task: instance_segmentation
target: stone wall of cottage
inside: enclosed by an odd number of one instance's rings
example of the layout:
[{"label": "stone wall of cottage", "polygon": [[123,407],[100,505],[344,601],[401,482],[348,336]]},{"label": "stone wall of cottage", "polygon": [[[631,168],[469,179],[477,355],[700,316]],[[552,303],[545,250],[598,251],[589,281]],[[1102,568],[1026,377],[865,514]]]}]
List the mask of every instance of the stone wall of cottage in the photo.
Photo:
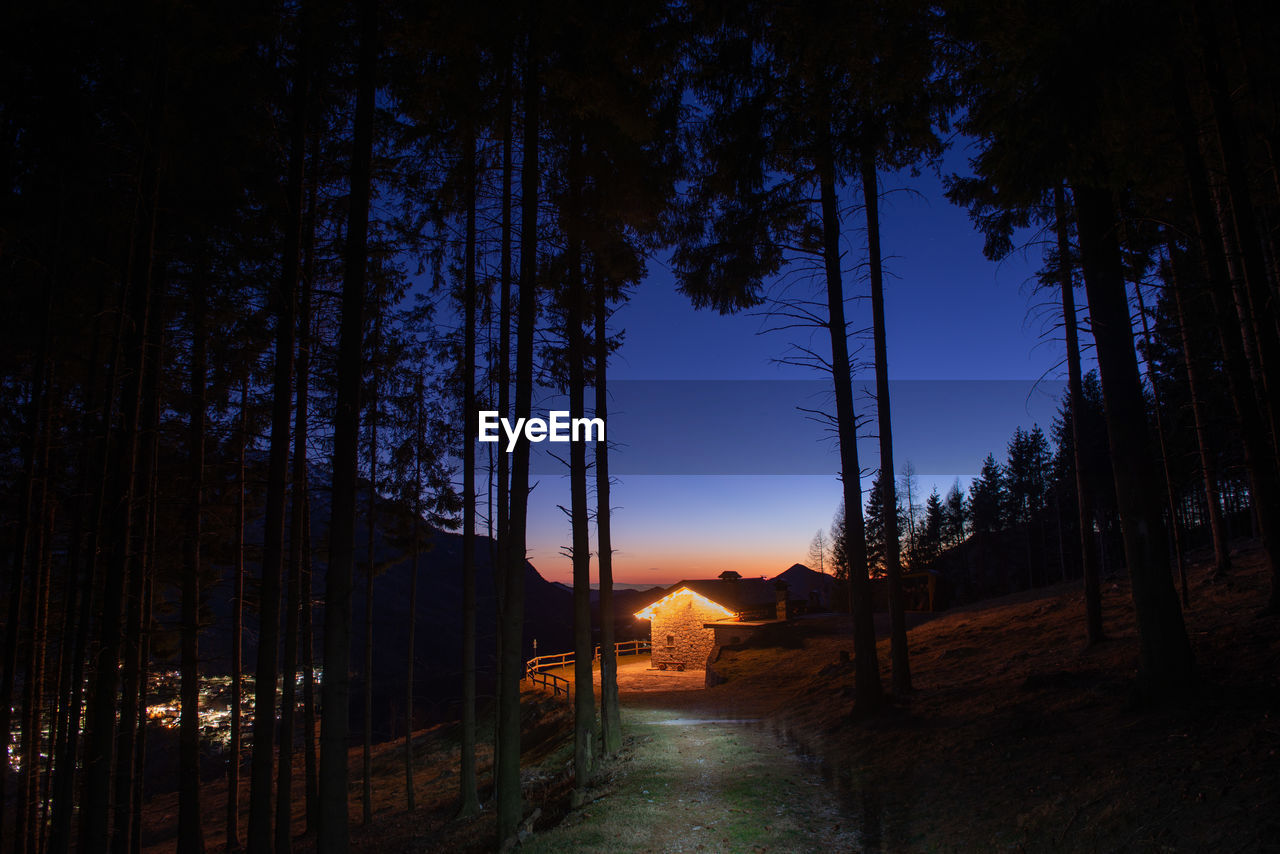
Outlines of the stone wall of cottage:
[{"label": "stone wall of cottage", "polygon": [[705,623],[724,618],[723,612],[706,607],[695,597],[682,596],[667,604],[656,612],[651,623],[652,665],[656,667],[661,664],[673,665],[682,664],[686,670],[704,670],[714,644],[714,631],[704,627]]}]

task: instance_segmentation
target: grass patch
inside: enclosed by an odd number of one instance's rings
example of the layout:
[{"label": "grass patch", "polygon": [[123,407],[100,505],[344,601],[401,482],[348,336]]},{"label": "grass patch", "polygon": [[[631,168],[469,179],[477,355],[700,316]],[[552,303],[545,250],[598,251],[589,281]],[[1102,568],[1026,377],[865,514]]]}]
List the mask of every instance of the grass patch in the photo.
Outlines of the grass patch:
[{"label": "grass patch", "polygon": [[674,715],[660,709],[626,710],[627,746],[619,760],[607,768],[608,783],[600,789],[600,799],[567,817],[559,826],[528,841],[521,850],[540,854],[566,851],[593,852],[697,850],[702,851],[781,851],[848,850],[850,827],[841,831],[838,807],[817,780],[813,769],[799,760],[765,728],[756,723],[693,721],[665,725]]}]

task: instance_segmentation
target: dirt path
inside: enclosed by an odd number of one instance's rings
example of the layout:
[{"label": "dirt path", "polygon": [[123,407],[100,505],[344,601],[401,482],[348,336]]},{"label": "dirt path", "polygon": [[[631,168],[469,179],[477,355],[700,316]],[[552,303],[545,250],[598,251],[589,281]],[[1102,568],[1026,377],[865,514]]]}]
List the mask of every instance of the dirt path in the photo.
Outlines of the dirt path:
[{"label": "dirt path", "polygon": [[707,712],[695,698],[701,692],[685,691],[630,698],[623,710],[627,746],[596,792],[597,800],[569,816],[561,825],[530,840],[521,850],[532,852],[817,852],[857,851],[862,847],[852,822],[820,778],[817,767],[782,745],[769,724],[755,718],[723,718]]}]

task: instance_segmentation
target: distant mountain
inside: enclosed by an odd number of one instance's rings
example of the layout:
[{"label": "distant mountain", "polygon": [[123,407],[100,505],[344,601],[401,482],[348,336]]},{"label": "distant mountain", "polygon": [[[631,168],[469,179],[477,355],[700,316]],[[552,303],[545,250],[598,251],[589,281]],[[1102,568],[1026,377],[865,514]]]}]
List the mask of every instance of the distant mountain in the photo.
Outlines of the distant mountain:
[{"label": "distant mountain", "polygon": [[797,563],[775,577],[773,581],[783,580],[787,585],[789,600],[805,602],[805,607],[814,611],[832,609],[834,601],[835,581],[833,576],[815,571],[804,565]]}]

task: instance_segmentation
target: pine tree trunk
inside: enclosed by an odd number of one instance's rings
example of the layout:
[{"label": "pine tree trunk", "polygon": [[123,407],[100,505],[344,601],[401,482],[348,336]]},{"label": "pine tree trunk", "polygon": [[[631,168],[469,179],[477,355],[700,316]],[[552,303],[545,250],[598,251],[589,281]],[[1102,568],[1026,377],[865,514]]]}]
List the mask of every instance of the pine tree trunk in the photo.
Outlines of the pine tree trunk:
[{"label": "pine tree trunk", "polygon": [[190,311],[192,322],[188,448],[190,471],[190,502],[187,508],[185,556],[181,586],[181,612],[182,616],[179,742],[179,803],[178,848],[185,852],[203,852],[205,847],[200,799],[199,657],[198,650],[202,520],[205,453],[206,386],[207,382],[205,313],[207,309],[203,282],[196,276]]},{"label": "pine tree trunk", "polygon": [[[33,531],[41,522],[36,500],[37,490],[37,461],[40,454],[40,422],[46,390],[45,382],[47,372],[53,291],[52,286],[46,296],[37,355],[33,366],[30,390],[24,421],[23,463],[20,489],[22,498],[13,552],[3,657],[4,669],[0,684],[0,735],[7,751],[11,729],[16,677],[19,662],[20,632],[24,609],[32,595],[25,581],[33,548]],[[7,803],[8,759],[6,751],[4,769],[0,776],[0,842],[3,842],[4,808]],[[22,802],[20,798],[13,845],[14,851],[21,851],[25,843],[23,828]],[[28,657],[26,685],[30,684],[31,663]]]},{"label": "pine tree trunk", "polygon": [[[143,632],[140,654],[141,667],[139,692],[137,698],[137,732],[135,742],[134,766],[138,771],[131,782],[133,807],[131,817],[130,854],[140,854],[141,850],[147,728],[146,712],[150,670],[151,636],[154,612],[154,597],[155,561],[157,538],[157,515],[159,482],[158,471],[158,458],[159,446],[157,430],[153,430],[150,445],[152,479],[148,489],[150,499],[147,515],[147,566],[142,609]],[[154,409],[148,416],[150,423],[158,429],[159,421],[158,401],[153,401]]]},{"label": "pine tree trunk", "polygon": [[1169,280],[1187,374],[1191,405],[1195,427],[1204,489],[1204,496],[1215,556],[1214,577],[1224,577],[1231,572],[1231,561],[1228,538],[1223,516],[1209,431],[1208,418],[1203,401],[1203,394],[1206,387],[1201,362],[1192,339],[1189,317],[1191,295],[1184,294],[1180,281],[1178,257],[1171,244],[1168,249],[1169,255]]},{"label": "pine tree trunk", "polygon": [[892,444],[892,429],[887,361],[887,352],[878,206],[878,191],[874,151],[869,144],[862,147],[860,167],[867,223],[868,259],[871,290],[881,477],[885,512],[884,533],[885,558],[889,597],[892,674],[892,685],[895,695],[902,696],[912,691],[905,621]]},{"label": "pine tree trunk", "polygon": [[[299,589],[302,610],[300,620],[301,636],[300,641],[303,672],[303,715],[306,833],[312,835],[317,827],[318,796],[316,740],[314,625],[312,594],[312,545],[310,521],[310,499],[308,485],[305,479],[293,485],[302,495],[301,559]],[[313,180],[308,183],[308,202],[304,222],[304,254],[299,323],[299,361],[296,382],[300,391],[309,394],[312,323],[312,296],[316,262],[316,215],[318,196],[318,180]],[[309,413],[309,398],[305,396],[298,400],[300,429],[307,430]],[[319,160],[319,134],[312,132],[310,139],[309,161],[315,165]],[[298,442],[303,448],[306,442]]]},{"label": "pine tree trunk", "polygon": [[1055,186],[1055,222],[1058,252],[1061,298],[1063,309],[1068,371],[1069,406],[1072,422],[1072,435],[1083,583],[1085,598],[1087,644],[1092,645],[1104,640],[1101,603],[1101,589],[1098,558],[1094,543],[1093,531],[1095,514],[1093,473],[1085,453],[1082,420],[1084,409],[1081,363],[1068,227],[1068,211],[1063,184]]},{"label": "pine tree trunk", "polygon": [[[514,69],[515,55],[514,40],[509,44],[505,60],[501,110],[503,127],[499,305],[498,362],[496,371],[498,409],[502,418],[511,416],[512,263],[513,241],[512,192],[514,143],[513,134]],[[506,608],[506,580],[510,549],[509,511],[510,454],[499,451],[496,462],[497,495],[496,500],[496,557],[491,556],[490,571],[495,590],[495,618],[498,629],[495,633],[495,658],[498,663],[499,714],[495,716],[493,733],[493,797],[496,805],[499,786],[499,758],[506,755],[501,745],[503,727],[510,724],[501,715],[502,699],[509,691],[502,680],[502,668],[504,663],[502,622]]]},{"label": "pine tree trunk", "polygon": [[476,639],[477,628],[475,523],[476,519],[475,448],[477,429],[475,377],[476,365],[476,310],[477,294],[476,271],[476,145],[474,121],[469,119],[464,143],[466,215],[464,259],[463,378],[463,437],[462,617],[463,621],[462,656],[462,709],[460,759],[460,818],[469,818],[479,812],[476,772]]},{"label": "pine tree trunk", "polygon": [[1258,399],[1257,407],[1265,417],[1266,409],[1261,392],[1265,385],[1252,310],[1249,306],[1240,251],[1231,222],[1227,203],[1224,198],[1225,192],[1220,175],[1205,173],[1209,179],[1208,190],[1216,222],[1215,231],[1221,242],[1231,299],[1230,305],[1239,328],[1252,388]]},{"label": "pine tree trunk", "polygon": [[[274,848],[273,821],[274,816],[273,773],[275,769],[277,686],[279,671],[280,611],[281,581],[284,559],[284,532],[292,400],[296,291],[298,275],[296,215],[287,217],[282,279],[273,297],[275,318],[275,361],[264,522],[259,611],[259,630],[255,676],[253,741],[251,754],[248,847],[251,854],[270,854]],[[301,169],[291,163],[290,186],[301,187]]]},{"label": "pine tree trunk", "polygon": [[414,497],[414,517],[412,525],[412,564],[410,588],[406,659],[406,717],[405,740],[406,807],[411,814],[415,809],[414,762],[413,745],[415,667],[416,662],[415,639],[421,548],[422,497],[423,487],[422,458],[425,439],[424,388],[422,373],[418,372],[416,376],[415,399],[415,412],[416,418],[414,456],[415,462]]},{"label": "pine tree trunk", "polygon": [[[285,606],[279,737],[279,756],[276,780],[275,849],[278,854],[290,851],[292,843],[293,783],[294,745],[296,740],[298,653],[299,565],[301,558],[297,553],[300,547],[304,497],[300,497],[295,486],[291,503],[290,546]],[[299,451],[299,444],[295,443],[295,456]]]},{"label": "pine tree trunk", "polygon": [[[520,778],[521,733],[520,716],[520,683],[523,677],[524,570],[526,551],[526,519],[529,483],[529,442],[520,441],[512,453],[509,498],[508,541],[505,548],[499,622],[500,632],[495,776],[497,841],[499,845],[516,833],[523,811]],[[525,69],[525,112],[521,185],[520,303],[517,324],[514,418],[531,416],[533,376],[533,343],[537,303],[536,283],[538,236],[537,226],[539,173],[538,148],[540,82],[534,20],[530,20]]]},{"label": "pine tree trunk", "polygon": [[[66,851],[69,846],[69,828],[66,824],[60,829],[55,822],[55,817],[62,818],[66,808],[60,800],[64,785],[69,791],[74,791],[74,743],[78,741],[79,727],[71,731],[73,706],[78,719],[80,693],[72,686],[72,674],[83,667],[81,649],[77,643],[83,604],[88,597],[81,588],[79,543],[83,540],[83,497],[74,498],[69,538],[72,545],[68,552],[64,582],[67,586],[67,596],[64,606],[66,618],[61,632],[58,686],[53,727],[53,742],[50,753],[53,763],[46,782],[47,837],[42,841],[41,849],[46,852]],[[73,763],[70,768],[63,766],[69,757]]]},{"label": "pine tree trunk", "polygon": [[306,521],[308,452],[307,448],[308,434],[309,366],[310,284],[304,275],[299,296],[298,343],[295,366],[295,400],[288,566],[282,672],[283,676],[280,727],[280,749],[277,775],[276,828],[276,853],[282,854],[291,850],[292,838],[294,746],[296,741],[299,614],[301,603],[301,579],[309,543]]},{"label": "pine tree trunk", "polygon": [[[571,803],[576,809],[586,802],[595,752],[595,714],[591,620],[589,527],[585,443],[572,440],[569,445],[570,471],[574,625],[574,787]],[[577,120],[573,118],[569,138],[567,173],[568,208],[565,226],[567,240],[568,280],[564,290],[570,419],[583,418],[585,409],[585,385],[582,302],[585,291],[582,274],[581,211],[582,176],[580,171],[582,139]]]},{"label": "pine tree trunk", "polygon": [[877,656],[870,587],[867,572],[867,553],[862,503],[861,475],[856,442],[856,425],[852,389],[852,375],[849,357],[839,245],[839,209],[835,191],[834,168],[829,150],[819,164],[825,271],[837,423],[845,514],[845,551],[849,567],[849,581],[854,639],[855,681],[855,713],[861,716],[877,713],[883,704],[883,693]]},{"label": "pine tree trunk", "polygon": [[[505,61],[505,76],[502,98],[503,144],[500,252],[499,319],[497,379],[498,410],[502,417],[509,417],[511,404],[511,338],[512,332],[511,299],[513,235],[512,218],[513,141],[514,49],[509,49]],[[504,612],[506,568],[509,558],[509,508],[510,454],[499,451],[496,464],[497,494],[497,561],[491,560],[490,571],[495,587],[496,618],[499,626]],[[501,725],[496,721],[493,735],[495,760],[499,751]],[[502,661],[502,633],[500,629],[496,634],[496,659]]]},{"label": "pine tree trunk", "polygon": [[[293,370],[296,375],[292,485],[289,526],[289,547],[285,603],[278,769],[276,775],[275,854],[287,854],[292,846],[293,766],[297,709],[296,694],[300,581],[302,555],[307,546],[304,527],[307,470],[306,429],[307,410],[306,363],[309,354],[300,347],[289,355],[297,360]],[[313,225],[307,218],[312,213],[309,202],[304,202],[308,136],[307,126],[311,80],[311,16],[309,2],[300,2],[298,8],[300,30],[296,71],[291,96],[292,125],[290,130],[289,225],[286,250],[294,260],[291,323],[295,324],[290,347],[292,352],[296,339],[306,339],[310,318],[309,306],[299,313],[298,302],[310,299],[310,281],[304,282],[301,268],[304,236]],[[296,225],[297,235],[290,232]]]},{"label": "pine tree trunk", "polygon": [[[80,570],[84,554],[86,505],[90,494],[94,464],[93,414],[96,410],[99,371],[91,367],[87,372],[83,409],[80,413],[75,438],[79,445],[76,485],[71,504],[71,517],[67,537],[67,551],[62,580],[67,590],[60,640],[59,671],[50,754],[52,765],[47,781],[46,806],[48,833],[42,844],[42,851],[66,850],[69,846],[69,824],[64,817],[62,828],[54,827],[53,816],[63,817],[70,812],[75,772],[74,746],[79,736],[79,692],[74,688],[72,675],[83,663],[85,647],[79,645],[81,618],[88,619],[89,613],[82,588],[86,585]],[[104,313],[105,293],[100,289],[89,351],[91,365],[99,364],[101,333],[101,317]],[[78,717],[73,730],[71,715],[74,705]],[[70,767],[64,764],[70,755]],[[66,802],[61,799],[66,791]]]},{"label": "pine tree trunk", "polygon": [[[42,715],[45,682],[49,578],[49,552],[53,535],[53,518],[54,502],[50,500],[49,455],[53,427],[51,423],[53,385],[52,369],[47,369],[49,392],[41,397],[35,471],[37,482],[34,512],[34,529],[30,544],[32,595],[28,597],[27,621],[28,635],[23,694],[23,709],[20,748],[22,757],[18,807],[15,819],[14,850],[34,852],[39,838],[38,813],[43,732]],[[6,747],[9,733],[4,732]]]},{"label": "pine tree trunk", "polygon": [[[248,843],[251,854],[268,854],[276,848],[278,836],[290,833],[287,827],[273,831],[273,779],[276,745],[276,695],[279,666],[281,577],[284,567],[285,509],[287,500],[290,429],[303,215],[307,108],[309,77],[305,4],[299,9],[304,23],[291,99],[291,118],[281,279],[273,299],[276,325],[271,428],[269,449],[260,596],[260,626],[256,665]],[[279,744],[282,765],[292,766],[290,759],[282,758],[292,745]],[[278,782],[282,788],[290,785],[288,780]]]},{"label": "pine tree trunk", "polygon": [[1248,156],[1230,100],[1230,92],[1218,43],[1214,11],[1205,0],[1196,0],[1194,6],[1204,71],[1225,172],[1231,217],[1228,225],[1234,228],[1236,243],[1242,254],[1246,299],[1253,321],[1253,330],[1260,360],[1262,384],[1258,390],[1263,410],[1273,431],[1273,442],[1280,442],[1280,436],[1274,435],[1280,422],[1280,339],[1277,333],[1274,291],[1266,273],[1265,258],[1248,179]]},{"label": "pine tree trunk", "polygon": [[[154,285],[160,167],[145,156],[142,172],[146,186],[139,194],[139,226],[132,240],[131,257],[126,267],[125,310],[121,317],[120,335],[128,324],[127,344],[117,351],[123,364],[120,406],[124,422],[109,453],[111,476],[101,492],[103,524],[97,529],[112,535],[103,563],[98,645],[87,712],[78,851],[100,850],[109,839],[113,753],[115,739],[124,597],[130,564],[137,478],[140,412],[146,363],[144,346],[150,323],[151,292]],[[160,70],[152,110],[158,112],[162,98],[164,70]],[[153,112],[151,136],[159,119]]]},{"label": "pine tree trunk", "polygon": [[374,108],[377,56],[377,12],[375,0],[362,0],[360,15],[360,40],[347,233],[337,367],[337,394],[333,454],[333,496],[331,506],[330,555],[326,578],[321,744],[317,824],[317,854],[345,854],[349,849],[347,793],[350,684],[351,587],[354,562],[355,500],[359,425],[359,387],[362,373],[363,335]]},{"label": "pine tree trunk", "polygon": [[[62,659],[60,680],[64,691],[59,704],[59,718],[55,735],[50,828],[47,850],[50,854],[66,854],[70,850],[80,740],[84,677],[93,610],[93,591],[97,586],[97,546],[104,504],[103,489],[107,481],[107,438],[115,403],[116,373],[120,354],[114,351],[109,359],[103,399],[99,399],[99,371],[90,368],[85,394],[86,408],[81,415],[79,436],[82,446],[79,462],[80,482],[73,504],[67,560],[67,577],[71,594],[67,607],[68,618],[63,633],[64,652]],[[102,318],[105,314],[105,293],[100,291],[90,348],[91,364],[96,364],[102,350]]]},{"label": "pine tree trunk", "polygon": [[1271,595],[1266,610],[1273,613],[1280,610],[1280,474],[1264,422],[1266,415],[1261,409],[1254,391],[1244,340],[1244,324],[1237,322],[1229,270],[1213,204],[1205,166],[1197,139],[1196,123],[1183,73],[1178,65],[1176,83],[1170,88],[1178,124],[1179,137],[1201,252],[1221,343],[1228,386],[1238,418],[1253,504],[1272,581]]},{"label": "pine tree trunk", "polygon": [[239,820],[242,738],[243,630],[245,559],[246,463],[248,437],[247,433],[248,373],[242,378],[240,398],[239,449],[236,488],[237,492],[235,526],[235,573],[232,609],[231,662],[231,714],[229,739],[227,795],[225,824],[227,852],[240,851]]},{"label": "pine tree trunk", "polygon": [[[615,756],[622,748],[613,598],[610,489],[607,441],[597,441],[595,448],[597,509],[596,514],[601,634],[601,715],[602,751],[605,756]],[[605,278],[597,274],[595,309],[595,417],[607,424],[608,394],[607,386],[608,342],[607,323],[608,311]]]},{"label": "pine tree trunk", "polygon": [[46,673],[49,668],[49,650],[47,646],[51,568],[57,504],[46,497],[43,525],[42,545],[37,592],[40,600],[37,604],[34,641],[40,652],[36,664],[32,693],[33,701],[29,715],[32,735],[27,744],[31,774],[27,782],[28,793],[25,797],[27,812],[28,837],[27,852],[33,854],[42,851],[46,825],[41,819],[47,805],[43,797],[50,764],[43,756],[47,748],[44,738],[44,726],[50,715],[45,711],[46,695]]},{"label": "pine tree trunk", "polygon": [[[129,351],[139,353],[133,377],[127,380],[124,393],[126,422],[122,434],[116,440],[120,446],[115,455],[112,495],[116,505],[112,516],[114,547],[108,555],[104,574],[98,651],[86,722],[84,793],[82,799],[81,847],[103,846],[108,838],[110,785],[116,717],[116,701],[119,695],[119,666],[123,604],[130,556],[128,552],[133,522],[134,488],[136,483],[137,429],[141,371],[140,344],[136,344]],[[140,323],[146,324],[144,308]]]},{"label": "pine tree trunk", "polygon": [[[156,572],[156,539],[159,475],[161,404],[158,385],[164,363],[165,349],[165,327],[162,313],[165,287],[160,286],[153,297],[154,335],[148,350],[147,385],[145,408],[142,480],[145,484],[146,504],[145,521],[139,544],[139,561],[138,614],[136,618],[137,673],[132,686],[124,689],[122,703],[131,703],[133,707],[129,715],[121,714],[121,726],[130,719],[134,732],[132,743],[131,772],[129,776],[117,774],[117,785],[128,786],[132,808],[127,816],[119,819],[128,823],[128,851],[135,854],[141,850],[141,829],[145,771],[146,710],[150,668],[150,646],[154,576]],[[128,748],[122,740],[121,749]]]},{"label": "pine tree trunk", "polygon": [[300,653],[303,672],[303,692],[304,783],[306,806],[306,835],[312,835],[315,831],[316,813],[318,809],[318,771],[314,629],[313,598],[312,584],[313,574],[312,554],[313,548],[309,494],[303,502],[303,536],[305,544],[299,591],[302,611],[300,617]]},{"label": "pine tree trunk", "polygon": [[368,826],[373,821],[372,760],[372,742],[374,642],[374,581],[377,557],[376,547],[377,503],[379,387],[381,378],[382,310],[379,296],[375,293],[375,316],[371,357],[370,396],[368,414],[370,436],[369,447],[369,482],[366,518],[368,534],[366,555],[363,690],[362,796],[362,824]]},{"label": "pine tree trunk", "polygon": [[1120,519],[1140,637],[1139,689],[1150,697],[1186,691],[1191,674],[1192,654],[1170,573],[1166,541],[1157,493],[1159,477],[1149,453],[1151,446],[1124,285],[1113,204],[1106,190],[1075,186],[1075,200],[1083,266],[1100,372]]},{"label": "pine tree trunk", "polygon": [[[134,767],[135,742],[138,725],[138,695],[140,691],[142,598],[148,566],[147,541],[149,512],[143,516],[144,524],[134,524],[134,542],[131,548],[131,567],[126,594],[121,679],[121,691],[116,748],[114,820],[110,843],[112,854],[126,854],[130,849],[131,818],[135,806],[132,802],[133,780],[140,770]],[[158,286],[153,293],[151,309],[152,322],[145,348],[147,352],[143,396],[144,422],[142,427],[138,489],[142,495],[139,503],[150,508],[156,437],[153,413],[157,405],[157,384],[161,362],[159,356],[162,320],[160,291]]]},{"label": "pine tree trunk", "polygon": [[[1163,407],[1155,370],[1148,355],[1146,362],[1148,380],[1151,384],[1156,417],[1156,426],[1165,487],[1171,535],[1180,582],[1182,608],[1189,608],[1189,594],[1182,545],[1182,541],[1175,504],[1175,492],[1169,460],[1168,449],[1163,420]],[[1137,297],[1145,347],[1148,354],[1152,352],[1151,336],[1140,282],[1134,282]]]}]

